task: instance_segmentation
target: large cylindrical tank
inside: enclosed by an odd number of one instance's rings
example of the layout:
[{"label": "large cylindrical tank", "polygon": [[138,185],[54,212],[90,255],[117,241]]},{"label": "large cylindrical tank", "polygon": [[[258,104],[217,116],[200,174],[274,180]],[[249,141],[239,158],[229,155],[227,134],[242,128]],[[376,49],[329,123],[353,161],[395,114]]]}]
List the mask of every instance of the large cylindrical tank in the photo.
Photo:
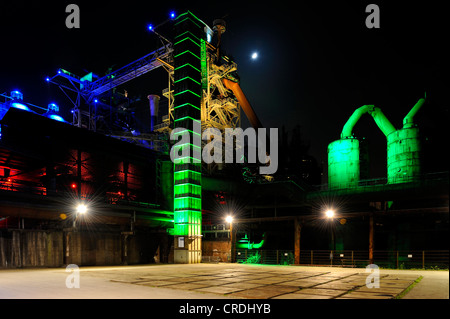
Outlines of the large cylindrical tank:
[{"label": "large cylindrical tank", "polygon": [[419,178],[421,171],[421,146],[419,133],[419,129],[416,127],[410,127],[397,130],[387,136],[387,175],[389,184],[398,183],[411,182]]},{"label": "large cylindrical tank", "polygon": [[329,144],[328,149],[328,185],[329,189],[356,188],[361,177],[361,167],[365,167],[367,166],[365,162],[367,158],[366,154],[360,151],[360,141],[356,138],[347,138],[343,139],[337,140]]}]

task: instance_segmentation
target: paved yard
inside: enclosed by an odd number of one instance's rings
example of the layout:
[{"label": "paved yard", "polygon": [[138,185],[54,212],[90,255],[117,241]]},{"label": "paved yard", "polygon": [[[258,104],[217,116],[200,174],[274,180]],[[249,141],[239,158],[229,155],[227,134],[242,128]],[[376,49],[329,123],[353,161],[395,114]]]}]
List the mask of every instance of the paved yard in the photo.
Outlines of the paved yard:
[{"label": "paved yard", "polygon": [[380,270],[380,288],[369,288],[365,285],[368,274],[364,269],[335,268],[325,267],[275,266],[231,264],[199,264],[195,265],[163,265],[108,267],[80,267],[80,288],[67,289],[65,282],[68,274],[65,269],[11,270],[0,270],[0,298],[117,298],[186,299],[230,298],[251,299],[393,299],[404,291],[420,276],[424,277],[404,298],[411,294],[412,298],[448,298],[448,271],[420,271]]}]

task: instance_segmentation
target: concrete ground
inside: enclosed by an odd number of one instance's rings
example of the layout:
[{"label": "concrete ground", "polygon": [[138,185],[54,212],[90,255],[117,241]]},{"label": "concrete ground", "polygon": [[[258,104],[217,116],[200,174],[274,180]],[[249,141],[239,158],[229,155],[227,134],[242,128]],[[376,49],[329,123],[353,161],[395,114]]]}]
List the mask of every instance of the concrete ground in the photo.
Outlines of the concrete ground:
[{"label": "concrete ground", "polygon": [[327,267],[286,266],[250,265],[224,263],[220,264],[120,266],[102,267],[79,267],[79,287],[67,288],[66,281],[70,287],[76,283],[76,273],[66,272],[66,268],[0,270],[0,299],[214,299],[392,299],[402,294],[416,279],[423,275],[422,280],[411,289],[402,299],[449,299],[449,271],[409,270],[380,270],[380,288],[367,288],[366,283],[367,274],[365,269],[333,268]]}]

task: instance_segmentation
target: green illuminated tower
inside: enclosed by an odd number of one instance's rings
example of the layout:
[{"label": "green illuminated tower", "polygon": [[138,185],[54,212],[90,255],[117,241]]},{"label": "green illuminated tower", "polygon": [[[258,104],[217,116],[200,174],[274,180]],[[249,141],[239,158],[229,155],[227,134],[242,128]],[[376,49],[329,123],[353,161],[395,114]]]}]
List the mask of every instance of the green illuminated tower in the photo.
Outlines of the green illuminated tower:
[{"label": "green illuminated tower", "polygon": [[201,98],[202,91],[201,52],[201,46],[204,33],[201,21],[189,11],[178,16],[175,21],[174,56],[174,129],[181,128],[178,138],[184,138],[189,137],[189,142],[176,148],[174,152],[179,152],[188,148],[189,156],[175,158],[174,163],[174,263],[201,263],[201,226],[202,222],[201,207]]}]

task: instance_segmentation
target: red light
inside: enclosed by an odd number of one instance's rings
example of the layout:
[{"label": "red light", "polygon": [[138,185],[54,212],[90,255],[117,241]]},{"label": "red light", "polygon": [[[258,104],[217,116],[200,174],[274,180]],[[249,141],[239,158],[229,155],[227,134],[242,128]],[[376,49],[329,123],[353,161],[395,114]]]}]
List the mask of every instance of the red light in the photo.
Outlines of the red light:
[{"label": "red light", "polygon": [[71,186],[74,190],[77,186],[77,184],[76,183],[72,183]]},{"label": "red light", "polygon": [[7,181],[10,182],[11,182],[11,178],[8,178]]}]

